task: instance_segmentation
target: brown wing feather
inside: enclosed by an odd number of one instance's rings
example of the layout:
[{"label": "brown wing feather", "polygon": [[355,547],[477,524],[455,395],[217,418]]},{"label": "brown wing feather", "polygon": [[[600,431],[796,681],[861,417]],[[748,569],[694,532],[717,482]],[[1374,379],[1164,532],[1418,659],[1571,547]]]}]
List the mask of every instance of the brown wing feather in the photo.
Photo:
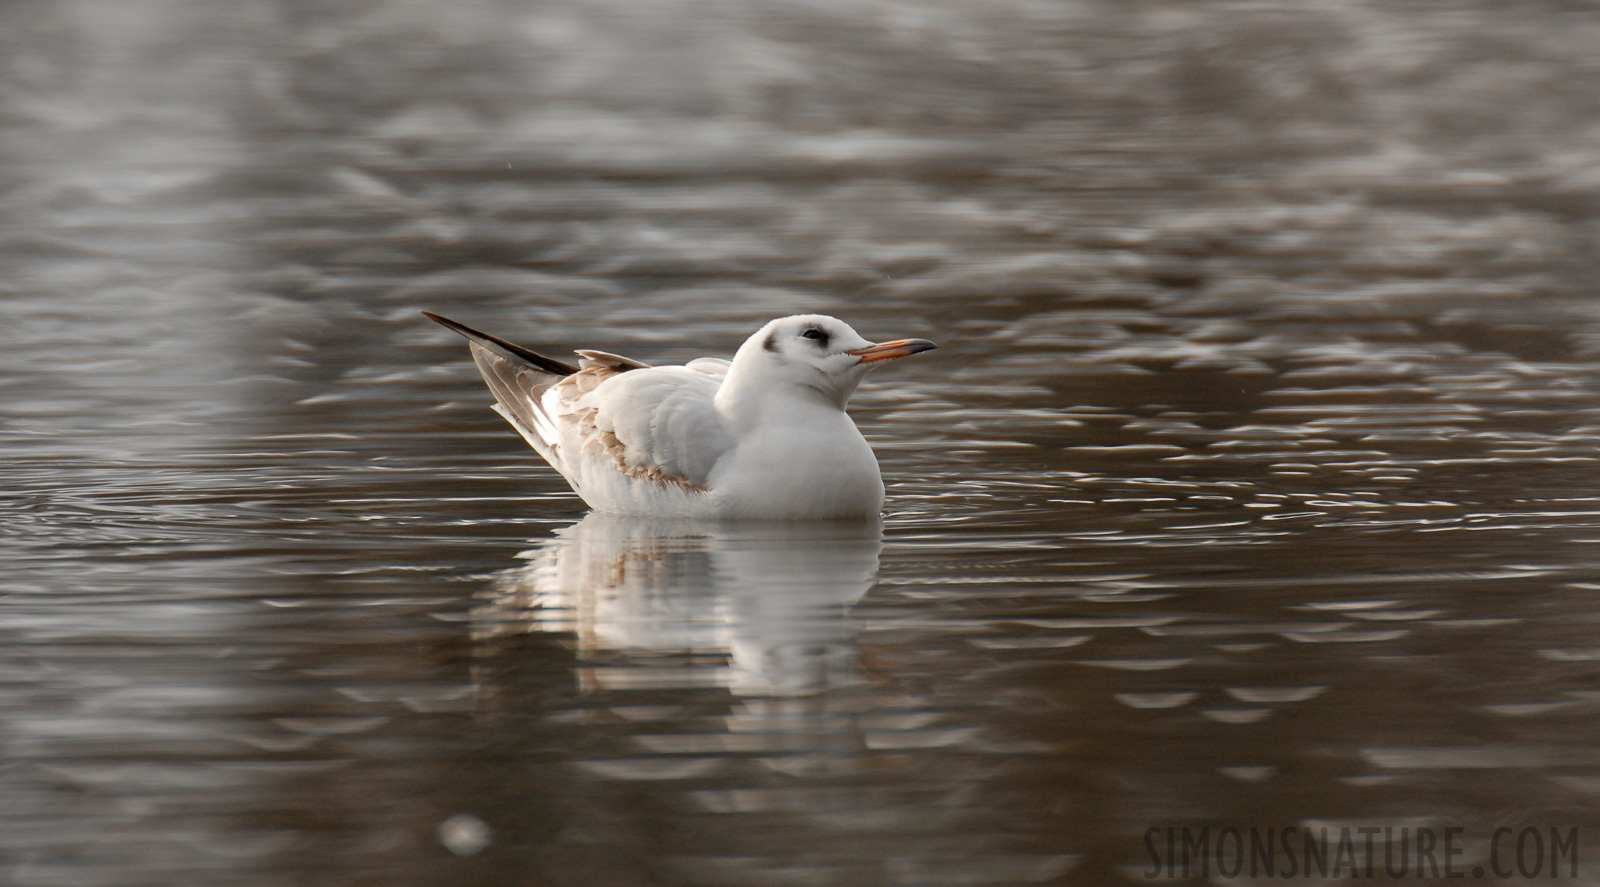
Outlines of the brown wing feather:
[{"label": "brown wing feather", "polygon": [[627,446],[613,431],[599,428],[599,407],[582,405],[577,402],[602,382],[621,373],[646,366],[625,359],[623,364],[598,360],[585,353],[584,368],[575,374],[561,379],[554,387],[565,417],[574,422],[583,453],[595,457],[608,457],[622,473],[632,478],[677,486],[690,491],[704,492],[707,488],[689,479],[665,470],[655,465],[644,464],[631,457]]},{"label": "brown wing feather", "polygon": [[[613,430],[600,427],[600,408],[580,401],[611,377],[651,365],[602,351],[580,350],[581,366],[575,367],[429,312],[422,312],[431,319],[469,339],[476,366],[496,399],[496,408],[552,466],[573,482],[561,452],[561,424],[568,421],[583,455],[608,459],[626,476],[701,492],[707,488],[691,479],[631,456],[629,449]],[[545,395],[553,389],[559,414],[551,416],[546,410]]]}]

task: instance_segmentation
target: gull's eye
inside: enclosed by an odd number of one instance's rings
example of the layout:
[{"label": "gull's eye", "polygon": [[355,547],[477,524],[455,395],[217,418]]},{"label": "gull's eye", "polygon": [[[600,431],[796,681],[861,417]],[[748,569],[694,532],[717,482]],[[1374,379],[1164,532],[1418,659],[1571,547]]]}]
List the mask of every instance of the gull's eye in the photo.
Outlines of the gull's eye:
[{"label": "gull's eye", "polygon": [[822,345],[826,345],[829,338],[828,334],[823,330],[816,328],[808,328],[801,333],[801,337],[815,341]]}]

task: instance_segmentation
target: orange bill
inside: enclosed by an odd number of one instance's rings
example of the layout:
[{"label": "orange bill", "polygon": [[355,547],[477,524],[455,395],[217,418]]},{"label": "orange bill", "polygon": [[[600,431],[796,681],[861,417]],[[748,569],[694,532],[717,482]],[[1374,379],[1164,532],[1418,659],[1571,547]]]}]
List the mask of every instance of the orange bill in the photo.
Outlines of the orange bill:
[{"label": "orange bill", "polygon": [[872,345],[846,353],[860,357],[860,363],[866,363],[903,357],[935,349],[937,347],[932,341],[911,338],[895,340]]}]

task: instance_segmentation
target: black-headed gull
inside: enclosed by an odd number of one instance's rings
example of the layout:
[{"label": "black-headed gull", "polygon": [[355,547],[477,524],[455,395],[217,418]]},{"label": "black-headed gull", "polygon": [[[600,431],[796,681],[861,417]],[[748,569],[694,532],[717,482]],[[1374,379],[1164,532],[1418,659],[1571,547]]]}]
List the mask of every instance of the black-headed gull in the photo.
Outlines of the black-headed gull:
[{"label": "black-headed gull", "polygon": [[620,514],[696,518],[841,519],[877,517],[883,507],[884,489],[874,454],[845,410],[848,399],[867,372],[881,362],[936,348],[924,339],[902,339],[873,344],[838,319],[821,315],[799,315],[772,320],[744,342],[731,361],[702,357],[683,366],[656,367],[606,352],[580,349],[578,367],[553,359],[429,312],[424,315],[468,338],[475,363],[497,399],[495,408],[595,511]]}]

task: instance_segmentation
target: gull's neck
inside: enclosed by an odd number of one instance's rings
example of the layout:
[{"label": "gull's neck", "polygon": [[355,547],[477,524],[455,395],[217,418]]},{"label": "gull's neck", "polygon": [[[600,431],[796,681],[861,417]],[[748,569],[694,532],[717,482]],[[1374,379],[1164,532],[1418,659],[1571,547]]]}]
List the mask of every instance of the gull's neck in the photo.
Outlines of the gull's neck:
[{"label": "gull's neck", "polygon": [[[837,393],[795,379],[758,355],[748,354],[746,346],[737,353],[715,397],[716,409],[737,426],[746,428],[769,424],[780,424],[805,421],[807,417],[819,418],[819,414],[841,416],[850,392]],[[818,382],[829,381],[819,377]]]}]

